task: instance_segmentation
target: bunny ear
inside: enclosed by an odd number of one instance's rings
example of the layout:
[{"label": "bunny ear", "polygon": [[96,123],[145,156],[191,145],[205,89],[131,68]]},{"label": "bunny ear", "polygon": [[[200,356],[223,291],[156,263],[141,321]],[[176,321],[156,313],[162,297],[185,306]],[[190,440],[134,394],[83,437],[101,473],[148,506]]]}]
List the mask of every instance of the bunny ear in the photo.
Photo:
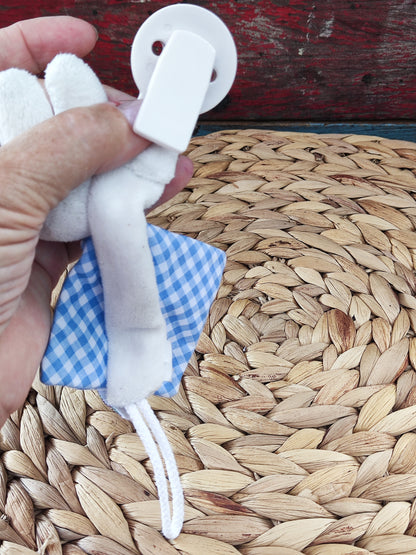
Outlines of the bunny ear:
[{"label": "bunny ear", "polygon": [[58,54],[48,65],[45,72],[45,86],[54,110],[55,114],[65,111],[72,108],[89,106],[97,103],[107,102],[107,96],[103,87],[98,78],[89,66],[79,58],[72,54],[65,53],[63,54]]},{"label": "bunny ear", "polygon": [[[58,114],[72,108],[83,107],[107,101],[106,93],[97,77],[88,65],[74,55],[65,53],[57,55],[48,65],[45,72],[45,87],[47,91],[55,113]],[[89,180],[74,190],[49,213],[41,233],[41,239],[60,241],[72,241],[87,237],[90,233],[87,210],[89,185]]]},{"label": "bunny ear", "polygon": [[12,68],[0,73],[0,144],[5,144],[17,136],[39,123],[53,116],[51,107],[43,90],[36,77],[25,70]]},{"label": "bunny ear", "polygon": [[53,112],[48,99],[36,76],[22,69],[12,68],[0,73],[0,144],[6,143],[25,131],[58,113],[76,107],[85,106],[108,101],[105,91],[97,77],[88,65],[72,54],[58,54],[47,67],[45,78],[45,85],[54,110]]}]

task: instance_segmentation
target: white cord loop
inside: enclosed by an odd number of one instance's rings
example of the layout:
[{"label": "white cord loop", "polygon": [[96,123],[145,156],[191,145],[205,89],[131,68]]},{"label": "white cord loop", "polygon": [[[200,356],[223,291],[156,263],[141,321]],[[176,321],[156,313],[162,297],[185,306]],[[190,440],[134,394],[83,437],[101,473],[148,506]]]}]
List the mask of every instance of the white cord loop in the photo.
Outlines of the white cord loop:
[{"label": "white cord loop", "polygon": [[[161,510],[162,532],[167,539],[175,539],[180,533],[183,525],[184,515],[184,498],[178,470],[173,452],[168,440],[160,424],[147,400],[143,399],[139,403],[127,405],[125,409],[139,436],[150,458],[154,471],[154,476],[159,496]],[[172,513],[169,503],[168,485],[165,472],[165,467],[169,479],[172,498]]]}]

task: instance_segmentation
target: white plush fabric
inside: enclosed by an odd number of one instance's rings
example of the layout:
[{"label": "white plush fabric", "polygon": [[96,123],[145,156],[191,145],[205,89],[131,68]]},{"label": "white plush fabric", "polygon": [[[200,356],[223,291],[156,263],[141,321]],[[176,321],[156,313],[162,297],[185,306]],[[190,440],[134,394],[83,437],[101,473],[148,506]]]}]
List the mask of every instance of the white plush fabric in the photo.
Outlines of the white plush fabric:
[{"label": "white plush fabric", "polygon": [[41,231],[41,239],[49,241],[55,241],[64,242],[77,241],[86,237],[90,236],[91,233],[88,218],[88,196],[91,180],[88,180],[75,189],[54,208],[48,215]]},{"label": "white plush fabric", "polygon": [[[57,56],[50,62],[45,71],[45,87],[54,111],[55,115],[72,108],[89,106],[95,104],[106,102],[107,98],[105,91],[99,80],[90,67],[77,57],[71,54],[64,53]],[[74,241],[90,236],[90,231],[87,212],[88,194],[89,187],[91,182],[89,180],[71,192],[48,216],[41,234],[42,239],[58,241]]]},{"label": "white plush fabric", "polygon": [[71,54],[64,53],[55,57],[48,65],[45,72],[45,84],[55,115],[72,108],[89,106],[95,104],[107,102],[107,96],[101,83],[90,67],[77,57]]},{"label": "white plush fabric", "polygon": [[[147,239],[147,230],[144,209],[158,199],[163,189],[160,183],[139,178],[126,166],[94,179],[90,191],[88,204],[89,218],[95,250],[100,269],[104,292],[105,320],[109,344],[106,400],[114,406],[125,406],[133,399],[141,399],[156,391],[163,381],[170,379],[172,370],[172,356],[170,344],[166,336],[166,325],[160,309],[153,263]],[[166,161],[154,147],[149,147],[149,151],[154,153],[154,163],[168,170],[175,171],[171,158]],[[136,165],[139,171],[140,165],[137,160]]]},{"label": "white plush fabric", "polygon": [[49,118],[53,115],[52,109],[38,80],[35,76],[24,70],[12,68],[0,73],[0,96],[1,100],[0,105],[0,144],[3,145],[29,129],[35,125],[40,123]]}]

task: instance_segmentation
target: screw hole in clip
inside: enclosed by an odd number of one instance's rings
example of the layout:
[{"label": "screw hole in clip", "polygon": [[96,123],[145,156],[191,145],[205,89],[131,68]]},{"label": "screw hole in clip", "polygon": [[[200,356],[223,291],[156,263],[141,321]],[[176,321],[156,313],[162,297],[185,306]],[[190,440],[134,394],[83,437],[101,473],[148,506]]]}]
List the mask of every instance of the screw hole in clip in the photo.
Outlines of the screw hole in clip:
[{"label": "screw hole in clip", "polygon": [[211,83],[215,81],[217,78],[218,77],[217,72],[214,67],[212,73],[210,81]]},{"label": "screw hole in clip", "polygon": [[156,40],[152,45],[152,51],[155,56],[160,56],[163,50],[164,46],[165,46],[163,42],[159,40]]}]

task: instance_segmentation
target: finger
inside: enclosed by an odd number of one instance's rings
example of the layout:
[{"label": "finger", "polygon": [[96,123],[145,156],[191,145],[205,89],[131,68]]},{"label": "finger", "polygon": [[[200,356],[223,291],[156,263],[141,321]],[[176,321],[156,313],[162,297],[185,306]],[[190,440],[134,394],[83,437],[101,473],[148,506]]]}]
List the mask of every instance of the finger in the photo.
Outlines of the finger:
[{"label": "finger", "polygon": [[49,279],[48,287],[52,289],[56,286],[60,278],[70,263],[75,262],[82,254],[82,247],[80,242],[73,242],[69,243],[41,241],[37,244],[35,256],[35,263],[39,265],[46,273]]},{"label": "finger", "polygon": [[187,185],[192,177],[193,173],[193,166],[192,161],[188,158],[184,156],[180,156],[177,164],[175,176],[167,186],[166,186],[162,195],[158,201],[152,208],[153,209],[161,205],[171,199]]},{"label": "finger", "polygon": [[33,73],[40,73],[58,52],[68,52],[73,53],[80,57],[87,55],[94,47],[97,40],[97,32],[93,26],[82,20],[67,16],[57,16],[32,19],[16,23],[0,30],[0,71],[12,67],[24,68]]},{"label": "finger", "polygon": [[34,377],[35,372],[46,346],[50,331],[50,290],[49,281],[44,269],[35,263],[27,290],[19,302],[18,309],[11,319],[8,326],[0,333],[0,378],[2,385],[0,392],[0,427],[10,413],[17,409],[23,403]]},{"label": "finger", "polygon": [[128,94],[112,87],[104,85],[104,89],[107,96],[109,102],[116,106],[124,115],[128,120],[132,127],[133,126],[141,105],[142,104],[142,100]]},{"label": "finger", "polygon": [[70,191],[95,174],[104,172],[120,166],[139,154],[148,146],[149,142],[133,132],[127,120],[119,110],[110,104],[101,104],[90,107],[68,110],[40,124],[8,143],[0,149],[0,191],[1,205],[17,218],[15,224],[26,226],[41,226],[48,212],[58,204]]}]

